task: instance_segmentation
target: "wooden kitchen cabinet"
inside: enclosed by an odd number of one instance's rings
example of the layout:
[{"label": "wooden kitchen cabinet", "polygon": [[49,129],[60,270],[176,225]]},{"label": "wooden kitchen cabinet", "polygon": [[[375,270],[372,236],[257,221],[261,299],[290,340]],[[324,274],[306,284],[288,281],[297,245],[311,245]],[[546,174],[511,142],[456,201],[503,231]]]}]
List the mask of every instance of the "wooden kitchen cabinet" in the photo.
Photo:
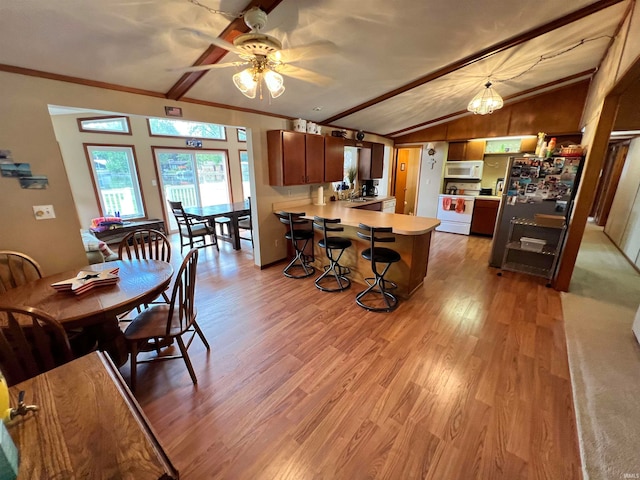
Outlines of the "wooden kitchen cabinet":
[{"label": "wooden kitchen cabinet", "polygon": [[467,142],[450,142],[448,148],[448,152],[447,161],[459,161],[465,159],[466,150],[466,146]]},{"label": "wooden kitchen cabinet", "polygon": [[483,199],[478,197],[475,199],[471,226],[470,233],[475,234],[486,235],[493,236],[499,205],[499,199]]},{"label": "wooden kitchen cabinet", "polygon": [[335,182],[342,181],[344,176],[344,139],[340,137],[326,136],[324,138],[324,182]]},{"label": "wooden kitchen cabinet", "polygon": [[298,185],[324,182],[324,137],[319,135],[279,130],[267,131],[269,171],[270,184],[275,186]]},{"label": "wooden kitchen cabinet", "polygon": [[367,142],[367,146],[360,148],[358,162],[358,176],[359,180],[379,179],[383,177],[384,165],[384,144]]},{"label": "wooden kitchen cabinet", "polygon": [[486,144],[485,140],[469,140],[471,141],[457,142],[450,142],[449,145],[447,161],[483,160],[484,157],[484,152]]},{"label": "wooden kitchen cabinet", "polygon": [[464,160],[483,160],[486,146],[486,142],[483,140],[471,140],[466,143],[466,147],[465,151]]}]

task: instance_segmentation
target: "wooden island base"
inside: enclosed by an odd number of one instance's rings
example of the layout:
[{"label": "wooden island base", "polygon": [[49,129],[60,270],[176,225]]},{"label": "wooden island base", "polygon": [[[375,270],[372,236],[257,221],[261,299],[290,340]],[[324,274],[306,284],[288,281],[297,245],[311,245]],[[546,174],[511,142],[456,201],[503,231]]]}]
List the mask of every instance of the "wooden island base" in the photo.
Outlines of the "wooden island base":
[{"label": "wooden island base", "polygon": [[[386,243],[380,245],[397,251],[401,256],[401,261],[392,265],[385,277],[397,283],[398,287],[394,292],[400,298],[408,298],[422,285],[427,272],[428,260],[432,231],[441,223],[437,219],[358,209],[348,202],[331,202],[326,205],[305,205],[286,208],[278,208],[274,204],[274,211],[286,210],[287,211],[305,213],[305,217],[311,219],[315,216],[330,218],[340,218],[345,231],[338,234],[350,238],[354,244],[341,257],[340,264],[351,269],[349,276],[353,282],[366,285],[365,278],[373,276],[370,262],[361,257],[362,251],[370,247],[369,243],[357,237],[358,225],[362,223],[371,226],[392,228],[396,239],[395,243]],[[323,249],[318,246],[318,242],[322,236],[322,232],[316,231],[313,249],[315,259],[314,266],[322,273],[323,266],[330,264]]]},{"label": "wooden island base", "polygon": [[[408,298],[422,285],[427,272],[428,258],[431,239],[431,231],[420,235],[409,236],[403,235],[397,235],[394,243],[383,244],[384,247],[397,251],[401,256],[401,261],[393,264],[385,276],[388,280],[395,282],[399,287],[392,292],[397,296],[404,299]],[[356,233],[357,228],[346,226],[342,235],[351,239],[354,244],[345,251],[340,260],[340,264],[351,269],[351,273],[347,276],[354,282],[366,286],[365,278],[371,278],[373,275],[370,261],[364,259],[361,254],[363,250],[370,247],[369,243],[357,237]],[[321,232],[316,232],[314,242],[314,266],[322,273],[324,265],[328,265],[329,261],[326,256],[324,249],[318,246],[318,242],[322,237]],[[379,266],[379,271],[384,267]]]}]

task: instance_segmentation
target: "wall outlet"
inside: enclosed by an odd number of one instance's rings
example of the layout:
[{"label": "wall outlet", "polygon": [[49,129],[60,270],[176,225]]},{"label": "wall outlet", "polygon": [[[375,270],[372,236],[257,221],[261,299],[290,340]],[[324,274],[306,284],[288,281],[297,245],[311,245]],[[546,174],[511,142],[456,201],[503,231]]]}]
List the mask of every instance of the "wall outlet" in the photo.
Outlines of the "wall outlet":
[{"label": "wall outlet", "polygon": [[52,219],[56,218],[54,209],[52,205],[41,205],[37,206],[33,206],[33,210],[36,220]]}]

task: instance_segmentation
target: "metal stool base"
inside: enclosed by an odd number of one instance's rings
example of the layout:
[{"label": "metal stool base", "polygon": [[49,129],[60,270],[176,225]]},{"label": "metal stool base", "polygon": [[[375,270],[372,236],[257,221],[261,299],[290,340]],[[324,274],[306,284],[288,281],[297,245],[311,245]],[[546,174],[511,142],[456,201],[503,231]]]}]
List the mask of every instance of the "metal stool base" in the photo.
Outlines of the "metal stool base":
[{"label": "metal stool base", "polygon": [[[377,277],[365,278],[365,282],[370,286],[356,296],[356,303],[364,309],[375,312],[390,312],[396,309],[398,305],[398,299],[391,293],[386,290],[397,288],[397,284],[391,281],[384,279],[382,275]],[[377,307],[370,304],[366,304],[362,299],[368,294],[381,295],[387,307]]]}]

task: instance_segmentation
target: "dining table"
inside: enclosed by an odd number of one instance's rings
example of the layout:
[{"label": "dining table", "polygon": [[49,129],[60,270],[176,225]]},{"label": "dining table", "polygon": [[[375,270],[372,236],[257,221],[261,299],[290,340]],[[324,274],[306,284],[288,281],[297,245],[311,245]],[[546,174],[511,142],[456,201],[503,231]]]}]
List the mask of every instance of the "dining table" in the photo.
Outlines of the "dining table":
[{"label": "dining table", "polygon": [[231,242],[235,250],[241,250],[238,222],[240,218],[251,214],[249,200],[244,200],[246,201],[201,207],[185,207],[184,210],[186,214],[198,220],[207,220],[213,229],[215,229],[215,218],[222,217],[226,217],[230,219],[230,238],[220,237]]},{"label": "dining table", "polygon": [[[68,332],[74,329],[89,329],[93,331],[98,342],[98,348],[107,351],[118,366],[124,365],[128,357],[128,350],[124,336],[119,326],[118,316],[130,311],[142,305],[151,303],[169,286],[173,273],[172,264],[159,260],[133,259],[131,260],[119,260],[89,265],[81,268],[57,273],[29,282],[0,294],[0,307],[32,307],[40,309],[57,319]],[[70,291],[57,291],[51,284],[76,277],[80,271],[95,272],[108,272],[118,268],[118,281],[114,284],[98,286],[78,295]]]},{"label": "dining table", "polygon": [[179,473],[160,443],[148,420],[111,359],[102,352],[93,352],[84,356],[10,387],[9,392],[12,406],[17,408],[20,392],[24,392],[24,403],[37,405],[38,409],[15,417],[5,425],[19,453],[18,479],[112,479],[161,480],[179,479]]}]

